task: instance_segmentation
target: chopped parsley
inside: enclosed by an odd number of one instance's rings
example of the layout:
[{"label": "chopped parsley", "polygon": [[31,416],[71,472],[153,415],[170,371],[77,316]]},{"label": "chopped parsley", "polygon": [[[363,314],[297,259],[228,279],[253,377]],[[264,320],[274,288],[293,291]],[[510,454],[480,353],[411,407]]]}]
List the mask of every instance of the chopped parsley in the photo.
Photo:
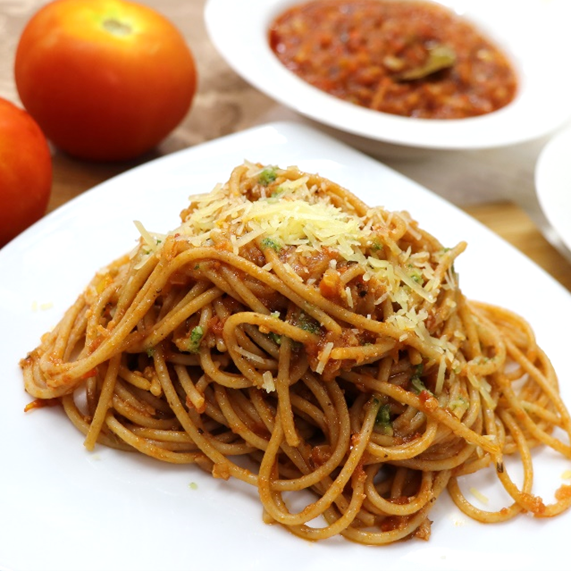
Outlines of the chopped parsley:
[{"label": "chopped parsley", "polygon": [[415,368],[415,372],[411,378],[410,383],[411,381],[411,386],[413,390],[416,394],[420,394],[422,391],[426,391],[432,394],[427,388],[421,379],[421,376],[423,372],[423,365],[422,363]]},{"label": "chopped parsley", "polygon": [[375,238],[372,242],[371,247],[373,250],[374,251],[382,250],[384,247],[383,243],[378,239],[380,238]]},{"label": "chopped parsley", "polygon": [[197,353],[202,339],[204,335],[204,330],[202,326],[195,326],[191,332],[188,343],[188,350],[192,353]]},{"label": "chopped parsley", "polygon": [[420,284],[424,283],[423,282],[423,279],[422,274],[419,269],[414,266],[411,264],[408,265],[409,269],[412,270],[409,275],[416,282]]},{"label": "chopped parsley", "polygon": [[392,436],[393,432],[392,422],[390,416],[390,404],[385,404],[380,407],[375,420],[375,424],[385,435]]},{"label": "chopped parsley", "polygon": [[465,411],[469,408],[469,402],[461,396],[458,397],[450,401],[449,406],[448,404],[448,409],[458,417],[460,418]]},{"label": "chopped parsley", "polygon": [[268,186],[272,182],[276,181],[277,176],[276,167],[265,167],[258,177],[258,182],[264,186]]},{"label": "chopped parsley", "polygon": [[311,333],[315,334],[320,331],[320,325],[315,319],[308,315],[304,312],[301,312],[297,319],[296,325],[302,329]]},{"label": "chopped parsley", "polygon": [[279,346],[280,344],[281,346],[281,336],[273,332],[270,332],[269,334],[269,338],[275,343]]},{"label": "chopped parsley", "polygon": [[411,385],[415,393],[418,394],[422,392],[423,391],[427,391],[427,389],[423,382],[419,377],[415,376],[413,376],[411,380]]},{"label": "chopped parsley", "polygon": [[266,237],[261,242],[261,243],[264,248],[270,248],[277,252],[281,251],[281,246],[278,241],[272,238]]},{"label": "chopped parsley", "polygon": [[[272,331],[267,336],[275,343],[279,346],[280,344],[281,346],[281,336]],[[271,317],[277,320],[280,320],[280,313],[279,311],[275,311],[271,313]]]}]

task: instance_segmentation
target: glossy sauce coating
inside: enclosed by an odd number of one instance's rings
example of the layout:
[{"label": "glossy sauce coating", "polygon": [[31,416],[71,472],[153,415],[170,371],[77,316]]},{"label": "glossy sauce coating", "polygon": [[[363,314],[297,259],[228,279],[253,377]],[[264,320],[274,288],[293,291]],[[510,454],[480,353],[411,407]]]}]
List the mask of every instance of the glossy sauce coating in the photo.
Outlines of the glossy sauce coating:
[{"label": "glossy sauce coating", "polygon": [[[273,22],[269,32],[270,46],[278,58],[287,68],[312,85],[341,99],[372,109],[392,114],[422,118],[455,119],[481,115],[500,109],[512,101],[517,91],[517,76],[507,57],[472,24],[441,5],[423,1],[357,0],[317,0],[289,8]],[[449,67],[413,80],[402,79],[406,73],[426,66],[431,49],[443,47],[455,55],[455,62]]]}]

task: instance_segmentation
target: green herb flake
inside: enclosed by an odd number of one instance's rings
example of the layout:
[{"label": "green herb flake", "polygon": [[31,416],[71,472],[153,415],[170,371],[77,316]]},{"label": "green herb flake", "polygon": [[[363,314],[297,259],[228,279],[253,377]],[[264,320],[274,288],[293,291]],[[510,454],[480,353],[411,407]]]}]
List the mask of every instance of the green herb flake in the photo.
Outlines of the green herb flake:
[{"label": "green herb flake", "polygon": [[152,347],[146,349],[146,353],[149,358],[152,358],[154,355],[154,351],[156,350]]},{"label": "green herb flake", "polygon": [[279,346],[280,344],[281,346],[281,336],[273,332],[270,332],[269,334],[269,338],[275,343]]},{"label": "green herb flake", "polygon": [[410,380],[412,389],[416,394],[420,394],[422,391],[426,391],[431,394],[433,394],[427,388],[421,379],[423,372],[424,367],[422,363],[415,367],[415,371],[413,375]]},{"label": "green herb flake", "polygon": [[318,333],[320,330],[320,326],[318,322],[310,316],[304,312],[300,312],[296,325],[302,329],[311,333],[314,334]]},{"label": "green herb flake", "polygon": [[281,251],[281,246],[277,240],[267,237],[261,241],[263,248],[270,248],[277,252]]},{"label": "green herb flake", "polygon": [[411,381],[411,385],[413,389],[416,394],[420,394],[422,391],[426,391],[427,389],[426,387],[420,378],[415,376],[416,377],[412,377]]},{"label": "green herb flake", "polygon": [[449,411],[453,414],[460,420],[469,408],[470,404],[466,399],[461,396],[459,396],[449,402],[447,407]]},{"label": "green herb flake", "polygon": [[421,284],[423,283],[423,279],[422,274],[419,269],[414,266],[411,264],[407,267],[411,270],[409,274],[413,281],[414,281]]},{"label": "green herb flake", "polygon": [[258,182],[264,186],[268,186],[268,185],[276,180],[277,176],[276,167],[265,167],[258,177]]},{"label": "green herb flake", "polygon": [[380,407],[375,420],[376,425],[385,435],[392,436],[393,432],[392,422],[390,416],[390,404],[385,404]]},{"label": "green herb flake", "polygon": [[371,247],[373,251],[376,251],[381,250],[384,248],[384,244],[377,238],[375,238],[372,242]]},{"label": "green herb flake", "polygon": [[202,326],[197,326],[193,328],[193,329],[190,335],[188,343],[189,352],[194,353],[198,352],[199,347],[202,339],[204,335],[204,330]]},{"label": "green herb flake", "polygon": [[192,483],[189,483],[189,488],[193,490],[197,490],[198,488],[198,484],[194,482],[190,482]]}]

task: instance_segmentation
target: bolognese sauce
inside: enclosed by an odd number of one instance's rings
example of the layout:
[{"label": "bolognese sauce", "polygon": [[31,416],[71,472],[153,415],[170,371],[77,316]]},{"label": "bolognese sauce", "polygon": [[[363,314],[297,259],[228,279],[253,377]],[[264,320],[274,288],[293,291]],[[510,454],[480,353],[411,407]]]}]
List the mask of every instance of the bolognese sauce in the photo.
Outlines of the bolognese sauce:
[{"label": "bolognese sauce", "polygon": [[441,5],[423,0],[315,0],[291,7],[274,20],[269,31],[270,46],[277,57],[288,69],[310,84],[336,97],[367,108],[391,114],[421,118],[456,119],[483,115],[504,107],[514,99],[517,91],[517,75],[507,56],[470,22]]}]

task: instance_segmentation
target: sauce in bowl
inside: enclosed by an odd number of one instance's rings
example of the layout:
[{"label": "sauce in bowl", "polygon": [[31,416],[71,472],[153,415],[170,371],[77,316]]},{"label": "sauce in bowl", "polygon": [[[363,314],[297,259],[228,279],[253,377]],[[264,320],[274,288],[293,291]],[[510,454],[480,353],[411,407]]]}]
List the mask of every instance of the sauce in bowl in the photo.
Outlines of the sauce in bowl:
[{"label": "sauce in bowl", "polygon": [[[336,97],[370,109],[397,115],[431,119],[457,119],[483,115],[504,107],[514,99],[517,91],[517,76],[508,58],[470,22],[441,5],[420,0],[314,0],[290,8],[275,19],[269,31],[270,46],[277,57],[288,69],[310,84]],[[440,56],[440,64],[432,65]]]}]

